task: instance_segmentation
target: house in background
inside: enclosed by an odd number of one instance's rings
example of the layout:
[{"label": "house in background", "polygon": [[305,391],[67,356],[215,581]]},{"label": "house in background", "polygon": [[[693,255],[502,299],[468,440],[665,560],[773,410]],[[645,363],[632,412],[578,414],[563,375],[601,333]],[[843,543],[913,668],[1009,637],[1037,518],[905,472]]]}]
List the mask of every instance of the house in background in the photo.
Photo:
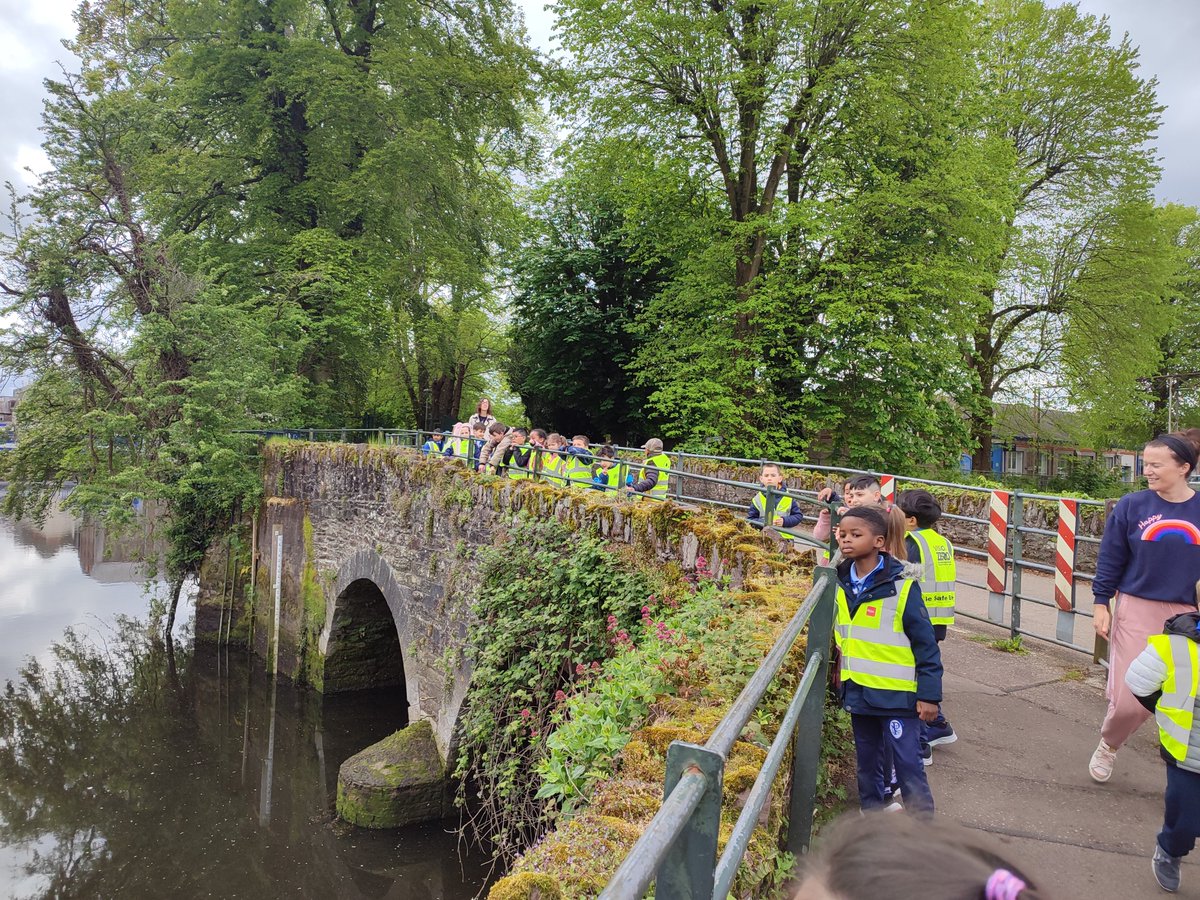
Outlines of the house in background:
[{"label": "house in background", "polygon": [[993,431],[991,470],[995,475],[1016,475],[1049,478],[1067,475],[1074,460],[1098,460],[1106,470],[1117,472],[1123,481],[1132,482],[1142,473],[1141,451],[1121,448],[1094,448],[1082,446],[1076,436],[1082,433],[1077,414],[1068,411],[1052,410],[1025,404],[996,404]]}]

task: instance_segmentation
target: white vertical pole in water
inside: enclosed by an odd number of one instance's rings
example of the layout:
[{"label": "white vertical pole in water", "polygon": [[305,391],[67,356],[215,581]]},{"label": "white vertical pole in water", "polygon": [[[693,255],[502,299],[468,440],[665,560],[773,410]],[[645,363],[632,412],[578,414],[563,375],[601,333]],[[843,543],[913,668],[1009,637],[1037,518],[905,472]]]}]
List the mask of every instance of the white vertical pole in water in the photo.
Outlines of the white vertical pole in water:
[{"label": "white vertical pole in water", "polygon": [[275,544],[275,567],[273,634],[273,643],[271,669],[273,675],[277,673],[280,631],[282,574],[283,544],[282,527],[277,525],[274,530]]}]

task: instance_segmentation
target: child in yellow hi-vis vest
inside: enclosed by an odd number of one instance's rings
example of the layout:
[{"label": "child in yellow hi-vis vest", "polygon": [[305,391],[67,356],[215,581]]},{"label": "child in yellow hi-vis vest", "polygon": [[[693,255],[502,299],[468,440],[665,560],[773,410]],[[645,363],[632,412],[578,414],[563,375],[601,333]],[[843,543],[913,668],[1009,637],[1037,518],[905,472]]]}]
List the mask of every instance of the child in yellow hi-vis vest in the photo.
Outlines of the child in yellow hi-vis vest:
[{"label": "child in yellow hi-vis vest", "polygon": [[[938,644],[946,638],[948,626],[954,622],[957,572],[953,544],[934,529],[942,514],[940,503],[928,490],[912,489],[899,492],[895,502],[905,517],[907,560],[922,567],[920,586]],[[957,734],[945,718],[940,706],[936,720],[922,725],[922,757],[926,765],[932,764],[932,747],[956,742]]]},{"label": "child in yellow hi-vis vest", "polygon": [[1142,704],[1155,714],[1159,730],[1161,755],[1167,766],[1164,821],[1152,857],[1152,871],[1162,890],[1174,893],[1180,887],[1182,858],[1193,850],[1200,835],[1200,708],[1200,612],[1176,614],[1165,622],[1164,634],[1150,636],[1147,647],[1132,661],[1125,675],[1125,683]]},{"label": "child in yellow hi-vis vest", "polygon": [[918,583],[904,577],[905,563],[884,552],[888,524],[884,512],[872,506],[847,508],[838,527],[838,545],[844,561],[837,567],[838,582],[835,638],[840,654],[838,670],[842,705],[851,714],[856,750],[860,805],[864,810],[883,809],[886,750],[890,748],[906,808],[916,814],[932,815],[934,805],[920,754],[920,722],[935,719],[941,696],[942,662]]}]

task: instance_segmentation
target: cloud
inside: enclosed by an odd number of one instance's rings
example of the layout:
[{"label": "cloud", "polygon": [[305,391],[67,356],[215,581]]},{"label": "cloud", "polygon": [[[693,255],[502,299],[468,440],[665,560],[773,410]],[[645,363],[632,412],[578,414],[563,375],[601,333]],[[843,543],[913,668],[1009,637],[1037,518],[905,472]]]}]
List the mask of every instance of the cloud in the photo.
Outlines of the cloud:
[{"label": "cloud", "polygon": [[27,144],[21,144],[17,148],[13,166],[18,170],[20,177],[27,186],[31,187],[36,184],[40,176],[50,170],[51,163],[43,147]]}]

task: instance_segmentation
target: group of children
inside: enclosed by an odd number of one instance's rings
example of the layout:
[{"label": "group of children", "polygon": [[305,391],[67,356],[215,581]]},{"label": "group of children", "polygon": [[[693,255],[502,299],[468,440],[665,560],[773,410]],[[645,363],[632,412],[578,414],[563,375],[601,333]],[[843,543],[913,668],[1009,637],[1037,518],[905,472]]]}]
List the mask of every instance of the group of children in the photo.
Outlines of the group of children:
[{"label": "group of children", "polygon": [[641,464],[631,464],[619,459],[615,446],[606,444],[592,450],[588,436],[576,435],[568,442],[564,436],[538,428],[508,427],[496,421],[487,426],[457,423],[449,435],[437,430],[420,448],[422,454],[441,456],[462,462],[474,471],[516,479],[537,478],[557,486],[613,491],[623,489],[631,493],[663,499],[669,490],[671,464],[660,439],[651,437],[643,446],[646,458]]},{"label": "group of children", "polygon": [[[884,501],[878,479],[867,474],[845,482],[843,497],[828,487],[816,496],[826,506],[817,517],[812,536],[823,543],[833,536],[831,509],[838,508],[835,566],[837,585],[834,641],[838,652],[836,679],[842,705],[850,714],[856,750],[858,796],[863,811],[907,809],[923,820],[932,816],[935,806],[924,767],[932,764],[932,748],[957,741],[957,734],[941,712],[943,664],[939,647],[954,620],[956,569],[953,545],[935,529],[943,510],[934,495],[923,489],[901,491],[892,504]],[[592,451],[587,436],[577,435],[570,441],[540,429],[508,428],[498,423],[472,429],[460,422],[449,437],[437,432],[421,452],[459,459],[478,472],[525,479],[536,474],[552,483],[605,490],[625,489],[662,498],[668,491],[670,463],[658,438],[645,442],[646,461],[636,476],[620,462],[611,444]],[[804,518],[788,489],[779,464],[765,463],[758,474],[761,487],[746,512],[749,523],[786,532],[799,526]],[[1145,669],[1171,653],[1191,662],[1190,672],[1200,671],[1200,617],[1194,617],[1147,649]],[[990,900],[1013,900],[1037,896],[1028,880],[999,865],[987,874],[983,895]],[[1186,724],[1200,723],[1195,682],[1176,705],[1193,715]],[[963,877],[974,879],[993,861],[975,847]],[[799,896],[823,897],[818,891],[834,885],[827,867]],[[1157,700],[1163,684],[1149,677],[1135,692]],[[1181,855],[1191,849],[1196,836],[1188,834],[1172,846]],[[845,868],[848,885],[856,868]]]}]

